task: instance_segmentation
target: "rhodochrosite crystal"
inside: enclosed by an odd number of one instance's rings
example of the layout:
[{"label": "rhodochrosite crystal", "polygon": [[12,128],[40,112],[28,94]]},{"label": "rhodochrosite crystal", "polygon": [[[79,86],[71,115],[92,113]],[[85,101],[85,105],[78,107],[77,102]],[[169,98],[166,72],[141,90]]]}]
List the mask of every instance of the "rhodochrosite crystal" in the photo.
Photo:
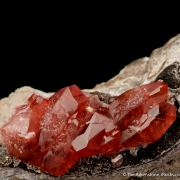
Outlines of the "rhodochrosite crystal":
[{"label": "rhodochrosite crystal", "polygon": [[99,154],[104,155],[109,155],[142,145],[147,145],[156,141],[167,131],[176,118],[176,110],[175,106],[167,102],[168,94],[168,86],[161,81],[155,82],[132,89],[115,98],[111,104],[106,104],[100,101],[98,96],[84,93],[75,85],[61,89],[48,99],[33,94],[29,99],[27,104],[17,108],[15,114],[10,118],[8,123],[1,128],[2,137],[10,155],[14,156],[22,161],[38,167],[41,171],[49,173],[56,176],[62,175],[76,163],[81,158]]}]

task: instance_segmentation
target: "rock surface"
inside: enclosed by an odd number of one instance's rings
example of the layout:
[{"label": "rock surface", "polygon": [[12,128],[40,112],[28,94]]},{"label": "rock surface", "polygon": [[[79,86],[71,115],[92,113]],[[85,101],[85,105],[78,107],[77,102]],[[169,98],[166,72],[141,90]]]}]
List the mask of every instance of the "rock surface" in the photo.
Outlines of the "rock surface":
[{"label": "rock surface", "polygon": [[[35,173],[31,170],[27,171],[24,165],[17,166],[14,162],[13,166],[10,158],[5,154],[6,152],[1,149],[0,154],[0,179],[57,179],[76,179],[78,176],[78,179],[115,179],[152,179],[152,177],[152,176],[156,176],[153,179],[179,179],[180,177],[180,138],[179,134],[180,128],[179,121],[180,107],[178,117],[176,121],[179,122],[172,128],[176,128],[171,133],[171,141],[177,140],[175,143],[169,146],[163,151],[154,159],[142,161],[139,163],[127,166],[120,168],[112,169],[108,167],[109,164],[105,162],[101,163],[98,167],[103,168],[108,170],[103,173],[98,173],[98,169],[96,173],[84,171],[83,173],[75,171],[69,172],[71,174],[56,178],[42,173],[40,174]],[[167,82],[170,83],[172,82],[172,73],[175,74],[174,79],[177,78],[177,82],[175,79],[175,84],[171,85],[171,90],[174,94],[175,99],[177,107],[179,107],[180,101],[179,75],[180,71],[179,65],[180,61],[180,34],[173,38],[161,48],[154,50],[151,56],[139,59],[133,62],[120,71],[120,73],[112,79],[104,83],[97,85],[93,90],[86,90],[92,92],[97,91],[114,95],[120,94],[125,91],[136,86],[138,86],[146,82],[152,81],[156,79],[161,79],[165,77]],[[4,102],[8,100],[6,99],[2,100],[4,101],[0,101],[0,108],[8,108],[3,106]],[[10,167],[1,167],[2,161],[10,165]],[[172,72],[171,68],[167,68],[170,65],[176,68],[176,70]],[[165,146],[164,144],[160,145],[155,151],[158,152],[158,148]],[[150,149],[149,153],[152,153],[153,158],[153,149]],[[146,172],[151,176],[146,178]],[[1,160],[1,155],[6,158],[2,159]],[[162,71],[166,68],[170,70]],[[89,161],[91,168],[93,166]],[[176,134],[172,133],[177,130]],[[176,65],[172,65],[172,64],[176,62]],[[30,92],[34,91],[32,88]]]}]

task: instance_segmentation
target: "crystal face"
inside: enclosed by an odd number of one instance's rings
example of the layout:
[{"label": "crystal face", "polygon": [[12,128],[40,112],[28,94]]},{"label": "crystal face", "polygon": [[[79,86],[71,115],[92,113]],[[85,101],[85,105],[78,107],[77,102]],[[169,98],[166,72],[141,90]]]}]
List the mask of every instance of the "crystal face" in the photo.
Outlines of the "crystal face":
[{"label": "crystal face", "polygon": [[7,147],[9,154],[16,157],[24,162],[28,163],[37,167],[43,172],[47,172],[55,176],[63,175],[66,172],[81,158],[99,154],[104,155],[111,155],[139,145],[148,145],[158,140],[167,130],[176,119],[176,110],[175,106],[167,102],[168,94],[168,86],[161,81],[158,81],[129,90],[116,98],[111,104],[106,104],[100,101],[98,96],[84,93],[75,85],[64,88],[57,92],[48,99],[33,94],[29,99],[27,104],[17,108],[15,114],[10,118],[8,123],[3,126],[0,130],[6,147]]}]

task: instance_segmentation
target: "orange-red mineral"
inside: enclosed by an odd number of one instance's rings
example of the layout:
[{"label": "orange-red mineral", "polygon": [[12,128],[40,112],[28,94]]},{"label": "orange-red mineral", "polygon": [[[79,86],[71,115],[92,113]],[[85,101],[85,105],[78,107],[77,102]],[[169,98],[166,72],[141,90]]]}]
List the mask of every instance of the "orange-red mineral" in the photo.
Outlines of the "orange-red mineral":
[{"label": "orange-red mineral", "polygon": [[98,96],[84,93],[75,85],[61,89],[48,99],[33,94],[29,99],[27,104],[16,108],[15,114],[10,118],[8,123],[3,126],[0,131],[3,137],[4,143],[8,150],[9,154],[25,162],[38,167],[41,171],[50,173],[55,176],[63,175],[69,169],[81,158],[99,154],[104,155],[108,155],[122,151],[140,145],[147,145],[156,141],[167,131],[176,118],[176,110],[175,106],[167,102],[168,94],[168,86],[160,80],[156,82],[141,86],[130,90],[117,97],[111,104],[106,104],[100,101]]}]

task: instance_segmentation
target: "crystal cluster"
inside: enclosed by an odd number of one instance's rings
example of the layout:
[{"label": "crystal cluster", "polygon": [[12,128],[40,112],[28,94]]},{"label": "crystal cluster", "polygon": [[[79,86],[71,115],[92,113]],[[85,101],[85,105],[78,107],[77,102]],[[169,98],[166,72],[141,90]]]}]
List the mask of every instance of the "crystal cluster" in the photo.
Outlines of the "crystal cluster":
[{"label": "crystal cluster", "polygon": [[38,167],[41,171],[50,173],[55,176],[63,175],[66,172],[81,158],[99,154],[104,155],[112,155],[119,152],[142,145],[148,145],[158,140],[167,130],[176,119],[176,110],[175,106],[167,102],[168,94],[168,86],[161,81],[158,81],[129,90],[116,98],[112,103],[106,104],[99,100],[98,95],[86,94],[75,85],[64,88],[57,92],[48,99],[42,97],[37,95],[32,95],[29,99],[27,104],[17,108],[15,114],[10,118],[8,123],[3,126],[0,131],[2,135],[4,143],[8,150],[9,154],[25,162]]}]

